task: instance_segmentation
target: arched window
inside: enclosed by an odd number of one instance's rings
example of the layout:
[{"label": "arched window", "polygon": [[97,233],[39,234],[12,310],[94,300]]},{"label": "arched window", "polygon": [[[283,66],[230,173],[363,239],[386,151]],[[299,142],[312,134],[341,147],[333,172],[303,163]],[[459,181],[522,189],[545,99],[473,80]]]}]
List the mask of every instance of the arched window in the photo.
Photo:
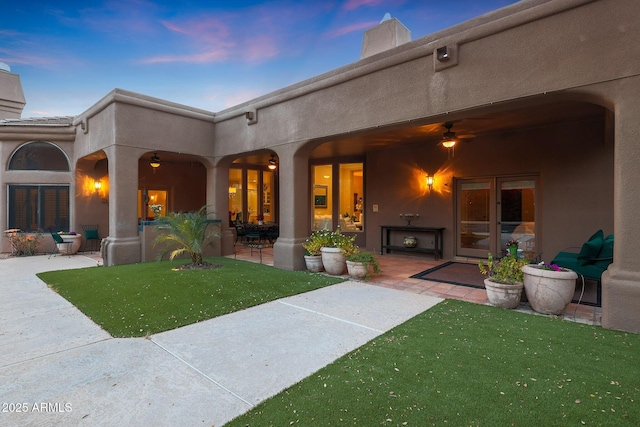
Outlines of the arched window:
[{"label": "arched window", "polygon": [[63,151],[55,145],[51,143],[43,141],[36,141],[27,143],[18,148],[13,154],[9,162],[8,170],[34,170],[57,171],[70,171],[69,163],[67,157]]}]

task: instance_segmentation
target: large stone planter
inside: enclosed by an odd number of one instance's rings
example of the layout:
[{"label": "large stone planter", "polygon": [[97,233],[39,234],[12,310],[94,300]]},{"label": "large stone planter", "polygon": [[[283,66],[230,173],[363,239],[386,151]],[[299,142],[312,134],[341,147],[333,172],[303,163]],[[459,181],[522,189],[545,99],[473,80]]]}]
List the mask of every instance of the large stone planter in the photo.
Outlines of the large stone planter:
[{"label": "large stone planter", "polygon": [[493,306],[510,309],[516,308],[520,301],[523,288],[523,283],[509,284],[505,284],[492,281],[489,279],[484,279],[484,283],[489,303]]},{"label": "large stone planter", "polygon": [[367,276],[369,272],[369,265],[361,262],[356,262],[347,260],[346,263],[348,273],[351,278],[357,280],[364,280]]},{"label": "large stone planter", "polygon": [[322,255],[305,255],[304,257],[307,270],[311,272],[319,272],[323,271],[323,268]]},{"label": "large stone planter", "polygon": [[321,247],[322,257],[322,262],[325,270],[328,274],[333,275],[341,275],[344,273],[346,266],[346,260],[345,256],[340,248]]},{"label": "large stone planter", "polygon": [[68,255],[77,253],[80,248],[82,241],[82,236],[78,234],[73,235],[67,234],[60,234],[60,237],[66,242],[72,242],[71,245],[62,244],[58,244],[58,250],[63,254]]},{"label": "large stone planter", "polygon": [[543,269],[536,265],[527,265],[522,268],[524,275],[524,287],[527,298],[533,310],[540,313],[558,315],[563,313],[566,307],[571,301],[575,291],[577,275],[574,271],[567,269],[560,271],[549,270]]}]

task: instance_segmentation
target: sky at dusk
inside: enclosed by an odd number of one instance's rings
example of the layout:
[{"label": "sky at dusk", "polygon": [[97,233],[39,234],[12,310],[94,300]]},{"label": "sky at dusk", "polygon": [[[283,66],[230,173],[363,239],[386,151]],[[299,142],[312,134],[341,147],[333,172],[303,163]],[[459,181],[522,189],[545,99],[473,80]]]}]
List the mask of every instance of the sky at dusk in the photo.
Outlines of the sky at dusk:
[{"label": "sky at dusk", "polygon": [[123,89],[214,112],[220,111],[246,101],[359,60],[364,32],[379,23],[387,12],[409,29],[414,40],[516,2],[516,0],[382,0],[256,1],[134,0],[26,1],[4,2],[0,16],[0,61],[10,65],[12,73],[20,75],[27,104],[22,117],[59,116],[80,114],[115,88]]}]

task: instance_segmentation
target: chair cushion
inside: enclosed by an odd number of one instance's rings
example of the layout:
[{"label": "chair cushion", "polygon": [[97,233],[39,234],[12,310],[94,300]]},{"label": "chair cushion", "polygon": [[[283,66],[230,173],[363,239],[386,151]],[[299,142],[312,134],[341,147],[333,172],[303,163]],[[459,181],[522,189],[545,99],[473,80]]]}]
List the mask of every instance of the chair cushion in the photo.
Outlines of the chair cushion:
[{"label": "chair cushion", "polygon": [[597,259],[593,264],[599,267],[606,269],[612,263],[613,259],[614,236],[610,235],[605,238],[601,249],[597,257]]},{"label": "chair cushion", "polygon": [[603,245],[604,241],[604,235],[602,230],[598,230],[594,235],[592,235],[588,241],[584,243],[579,254],[578,255],[578,259],[581,265],[587,265],[593,263],[593,260],[598,257]]},{"label": "chair cushion", "polygon": [[85,237],[87,240],[94,239],[99,239],[98,229],[92,229],[90,230],[85,230]]}]

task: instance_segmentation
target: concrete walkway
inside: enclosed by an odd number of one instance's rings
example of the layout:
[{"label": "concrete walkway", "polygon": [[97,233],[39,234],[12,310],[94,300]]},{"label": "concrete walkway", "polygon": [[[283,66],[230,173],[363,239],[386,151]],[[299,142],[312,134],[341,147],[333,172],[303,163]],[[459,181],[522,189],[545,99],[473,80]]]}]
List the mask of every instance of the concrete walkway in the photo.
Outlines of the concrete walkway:
[{"label": "concrete walkway", "polygon": [[35,276],[36,272],[96,266],[96,260],[80,255],[72,257],[33,257],[0,259],[0,425],[5,426],[220,426],[258,403],[306,377],[341,356],[441,301],[437,298],[353,282],[348,282],[276,301],[218,318],[144,338],[114,339],[64,299],[49,289]]}]

